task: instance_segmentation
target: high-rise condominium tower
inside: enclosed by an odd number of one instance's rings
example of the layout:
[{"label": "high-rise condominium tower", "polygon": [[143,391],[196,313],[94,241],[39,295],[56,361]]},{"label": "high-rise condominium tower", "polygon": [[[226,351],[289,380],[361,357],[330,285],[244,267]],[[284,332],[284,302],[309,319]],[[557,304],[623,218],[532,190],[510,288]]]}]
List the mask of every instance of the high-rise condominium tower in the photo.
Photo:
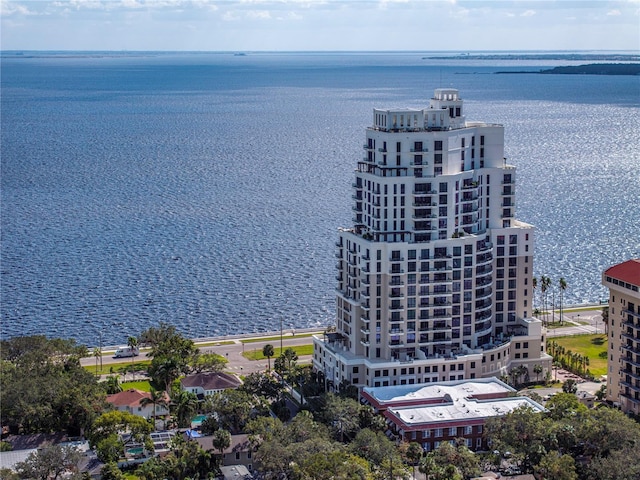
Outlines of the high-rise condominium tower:
[{"label": "high-rise condominium tower", "polygon": [[366,130],[363,159],[358,161],[353,186],[353,227],[340,229],[335,254],[337,261],[337,306],[335,330],[314,339],[314,368],[325,375],[329,385],[383,386],[509,375],[519,365],[520,379],[533,374],[535,365],[543,366],[542,378],[551,366],[551,357],[544,352],[544,332],[541,322],[533,317],[533,227],[515,219],[515,168],[504,159],[504,130],[501,125],[465,121],[463,102],[456,89],[437,89],[426,109],[373,109],[373,125]]},{"label": "high-rise condominium tower", "polygon": [[640,415],[640,259],[632,259],[610,267],[603,273],[602,280],[603,285],[609,288],[609,298],[608,347],[607,400],[619,405],[623,412]]}]

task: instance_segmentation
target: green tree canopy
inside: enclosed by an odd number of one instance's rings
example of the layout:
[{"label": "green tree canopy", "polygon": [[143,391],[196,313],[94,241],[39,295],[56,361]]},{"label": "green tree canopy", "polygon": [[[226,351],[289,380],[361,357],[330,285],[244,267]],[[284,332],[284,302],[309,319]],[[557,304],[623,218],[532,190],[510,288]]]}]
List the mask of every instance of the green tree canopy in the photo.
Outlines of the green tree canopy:
[{"label": "green tree canopy", "polygon": [[80,358],[87,355],[86,347],[77,345],[74,340],[48,339],[42,335],[30,337],[18,337],[0,342],[0,409],[1,422],[15,432],[27,433],[65,431],[73,435],[80,435],[90,426],[93,420],[106,406],[106,394],[93,375],[80,366]]},{"label": "green tree canopy", "polygon": [[78,465],[83,455],[74,447],[57,445],[42,449],[30,454],[25,461],[16,464],[15,469],[19,477],[23,479],[52,480],[56,480],[60,478],[65,478],[69,472],[74,473],[78,473]]}]

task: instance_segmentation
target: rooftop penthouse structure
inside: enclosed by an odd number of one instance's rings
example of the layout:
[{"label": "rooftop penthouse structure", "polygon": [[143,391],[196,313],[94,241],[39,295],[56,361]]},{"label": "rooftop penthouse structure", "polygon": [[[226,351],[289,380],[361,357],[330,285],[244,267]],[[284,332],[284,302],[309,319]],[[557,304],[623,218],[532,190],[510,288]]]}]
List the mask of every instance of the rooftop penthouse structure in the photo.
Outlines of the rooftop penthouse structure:
[{"label": "rooftop penthouse structure", "polygon": [[463,102],[456,89],[437,89],[427,108],[373,109],[373,125],[366,129],[363,158],[357,162],[353,187],[353,226],[339,229],[336,251],[337,312],[335,330],[314,338],[314,368],[324,374],[330,387],[346,382],[360,387],[424,383],[507,375],[515,366],[524,365],[530,373],[537,363],[548,372],[552,359],[544,351],[545,332],[540,321],[533,317],[533,227],[515,219],[515,191],[516,169],[504,159],[504,129],[501,125],[466,121]]}]

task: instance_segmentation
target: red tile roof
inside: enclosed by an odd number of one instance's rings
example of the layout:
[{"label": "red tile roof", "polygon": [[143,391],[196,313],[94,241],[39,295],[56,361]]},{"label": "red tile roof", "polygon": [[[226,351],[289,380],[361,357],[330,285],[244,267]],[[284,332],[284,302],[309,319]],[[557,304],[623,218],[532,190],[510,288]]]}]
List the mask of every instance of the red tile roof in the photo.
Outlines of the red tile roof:
[{"label": "red tile roof", "polygon": [[[143,398],[151,399],[151,393],[145,392],[135,389],[130,389],[125,391],[110,395],[107,396],[106,401],[117,407],[122,406],[126,406],[135,407],[140,406],[140,403]],[[165,400],[169,400],[165,393]]]},{"label": "red tile roof", "polygon": [[640,259],[632,259],[611,267],[605,271],[605,275],[640,287]]}]

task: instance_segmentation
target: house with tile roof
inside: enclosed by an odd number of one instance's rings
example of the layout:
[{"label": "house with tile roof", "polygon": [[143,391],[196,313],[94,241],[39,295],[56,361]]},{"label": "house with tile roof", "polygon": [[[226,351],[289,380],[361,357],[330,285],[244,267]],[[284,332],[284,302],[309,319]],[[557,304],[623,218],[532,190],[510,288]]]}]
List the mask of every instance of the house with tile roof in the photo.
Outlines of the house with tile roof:
[{"label": "house with tile roof", "polygon": [[168,403],[170,399],[166,393],[164,393],[164,399],[167,405],[147,403],[144,399],[151,400],[151,393],[132,388],[115,394],[108,395],[106,400],[116,409],[120,411],[125,411],[146,418],[159,417],[164,416],[169,414]]},{"label": "house with tile roof", "polygon": [[229,389],[237,389],[242,383],[236,376],[221,372],[202,372],[184,377],[180,381],[183,390],[196,394],[200,400],[209,395]]}]

